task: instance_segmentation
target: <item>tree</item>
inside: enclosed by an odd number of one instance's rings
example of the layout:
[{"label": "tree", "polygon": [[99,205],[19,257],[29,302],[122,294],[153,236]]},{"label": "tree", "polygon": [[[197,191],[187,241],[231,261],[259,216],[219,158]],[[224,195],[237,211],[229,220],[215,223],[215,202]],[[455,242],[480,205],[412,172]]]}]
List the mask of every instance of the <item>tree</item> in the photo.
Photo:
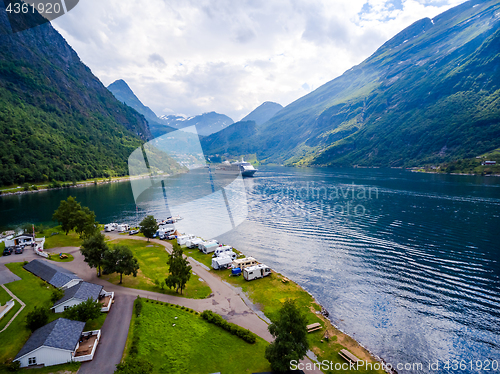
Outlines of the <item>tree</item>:
[{"label": "tree", "polygon": [[72,306],[64,311],[63,314],[64,318],[85,322],[98,318],[101,314],[102,304],[92,298],[88,298],[87,300],[79,304]]},{"label": "tree", "polygon": [[140,224],[140,232],[143,233],[146,238],[148,238],[148,243],[150,238],[153,238],[154,234],[156,233],[158,229],[158,225],[154,217],[155,216],[149,215],[142,220]]},{"label": "tree", "polygon": [[192,267],[189,264],[188,260],[184,258],[182,248],[177,246],[173,250],[169,257],[167,264],[169,265],[169,274],[165,281],[166,286],[170,288],[176,288],[176,292],[180,291],[181,294],[188,280],[190,279]]},{"label": "tree", "polygon": [[283,305],[278,314],[279,317],[268,327],[269,331],[276,339],[266,348],[265,357],[270,363],[271,367],[274,372],[286,372],[290,370],[290,362],[293,360],[300,360],[305,356],[309,346],[307,339],[307,321],[305,316],[296,305],[294,301],[289,299]]},{"label": "tree", "polygon": [[122,282],[122,278],[123,274],[128,275],[132,274],[136,278],[139,265],[137,259],[133,255],[133,253],[129,247],[122,245],[116,245],[113,249],[109,250],[105,255],[105,273],[113,273],[115,272],[120,274],[120,285]]},{"label": "tree", "polygon": [[33,332],[39,328],[42,327],[47,324],[49,317],[49,311],[47,308],[41,307],[35,307],[32,311],[28,313],[26,318],[27,326],[32,332]]},{"label": "tree", "polygon": [[81,209],[75,212],[72,218],[74,225],[75,230],[79,235],[81,239],[86,239],[97,233],[99,229],[98,223],[95,220],[96,217],[94,212],[87,207],[82,207]]},{"label": "tree", "polygon": [[59,222],[62,226],[62,230],[65,231],[66,235],[75,227],[74,213],[81,210],[81,205],[77,202],[75,198],[71,196],[69,196],[66,201],[62,200],[59,207],[54,213],[52,219]]},{"label": "tree", "polygon": [[51,302],[54,303],[59,300],[64,296],[64,291],[60,289],[56,288],[58,289],[54,289],[51,296]]},{"label": "tree", "polygon": [[99,232],[96,233],[83,241],[80,250],[81,253],[84,257],[84,261],[92,268],[98,268],[98,276],[101,277],[101,267],[104,263],[105,254],[109,249],[105,241],[105,236]]}]

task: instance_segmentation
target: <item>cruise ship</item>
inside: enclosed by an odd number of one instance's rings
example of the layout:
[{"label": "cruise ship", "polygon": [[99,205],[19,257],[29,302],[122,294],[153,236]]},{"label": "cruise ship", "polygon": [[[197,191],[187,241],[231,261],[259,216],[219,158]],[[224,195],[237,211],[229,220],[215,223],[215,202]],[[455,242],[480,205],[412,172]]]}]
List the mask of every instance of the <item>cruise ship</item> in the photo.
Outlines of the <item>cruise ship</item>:
[{"label": "cruise ship", "polygon": [[231,165],[235,165],[238,166],[242,176],[247,177],[252,177],[258,170],[253,167],[250,163],[243,160],[243,157],[242,160],[234,163]]}]

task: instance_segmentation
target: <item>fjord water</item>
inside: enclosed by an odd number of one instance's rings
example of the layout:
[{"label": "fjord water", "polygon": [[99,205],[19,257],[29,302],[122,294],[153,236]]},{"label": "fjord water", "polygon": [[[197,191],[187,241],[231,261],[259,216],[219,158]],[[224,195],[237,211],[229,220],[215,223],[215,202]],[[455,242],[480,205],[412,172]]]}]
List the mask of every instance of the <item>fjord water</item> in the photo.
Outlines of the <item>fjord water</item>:
[{"label": "fjord water", "polygon": [[[326,169],[262,167],[254,178],[245,179],[249,212],[247,220],[234,230],[219,237],[225,242],[267,264],[302,285],[327,309],[333,322],[373,352],[392,364],[422,364],[422,369],[398,369],[399,373],[473,373],[494,371],[477,370],[487,365],[486,360],[500,360],[500,178],[423,174],[393,169]],[[2,227],[23,222],[47,222],[61,199],[71,195],[95,212],[100,222],[123,222],[134,223],[145,215],[146,211],[137,213],[129,183],[113,183],[104,185],[15,196],[2,196],[0,202]],[[189,199],[191,190],[179,189],[180,199]],[[151,205],[150,212],[160,212],[165,202],[160,200],[157,207]],[[465,363],[466,369],[460,368],[460,359]],[[452,360],[459,360],[454,371]],[[443,366],[450,359],[450,369]]]}]

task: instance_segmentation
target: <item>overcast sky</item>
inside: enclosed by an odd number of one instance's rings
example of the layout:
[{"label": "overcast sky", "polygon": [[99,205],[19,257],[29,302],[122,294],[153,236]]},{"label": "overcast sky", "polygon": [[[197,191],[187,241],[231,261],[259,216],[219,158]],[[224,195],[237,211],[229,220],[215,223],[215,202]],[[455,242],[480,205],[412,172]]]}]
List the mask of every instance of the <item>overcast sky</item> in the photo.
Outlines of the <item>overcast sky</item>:
[{"label": "overcast sky", "polygon": [[265,101],[275,101],[284,106],[340,75],[369,56],[383,43],[418,19],[435,16],[465,0],[198,0],[82,0],[70,13],[52,22],[54,26],[77,52],[82,60],[106,86],[118,79],[124,79],[143,103],[151,108],[157,115],[170,114],[194,115],[212,111],[226,114],[236,121]]}]

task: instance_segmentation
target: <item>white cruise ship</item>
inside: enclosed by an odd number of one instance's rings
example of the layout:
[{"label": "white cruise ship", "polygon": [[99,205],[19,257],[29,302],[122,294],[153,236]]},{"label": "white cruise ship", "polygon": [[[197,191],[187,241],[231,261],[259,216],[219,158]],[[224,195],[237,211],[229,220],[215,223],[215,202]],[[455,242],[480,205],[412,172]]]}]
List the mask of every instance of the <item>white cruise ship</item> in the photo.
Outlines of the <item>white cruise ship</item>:
[{"label": "white cruise ship", "polygon": [[242,157],[242,160],[231,164],[238,166],[242,176],[247,177],[252,177],[258,170],[253,167],[249,162],[245,162]]}]

